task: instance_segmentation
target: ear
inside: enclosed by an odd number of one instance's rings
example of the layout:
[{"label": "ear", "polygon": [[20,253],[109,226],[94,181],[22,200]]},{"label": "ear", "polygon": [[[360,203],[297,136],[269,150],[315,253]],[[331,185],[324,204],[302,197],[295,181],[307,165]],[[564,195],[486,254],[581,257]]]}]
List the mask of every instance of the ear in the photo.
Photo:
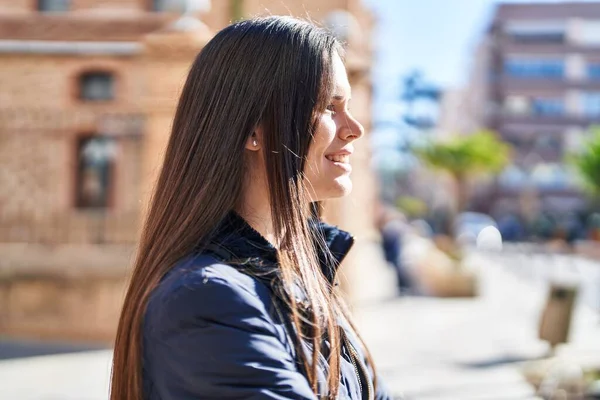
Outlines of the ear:
[{"label": "ear", "polygon": [[253,151],[257,151],[261,149],[262,145],[262,141],[263,137],[261,128],[257,127],[247,140],[245,148],[248,150]]}]

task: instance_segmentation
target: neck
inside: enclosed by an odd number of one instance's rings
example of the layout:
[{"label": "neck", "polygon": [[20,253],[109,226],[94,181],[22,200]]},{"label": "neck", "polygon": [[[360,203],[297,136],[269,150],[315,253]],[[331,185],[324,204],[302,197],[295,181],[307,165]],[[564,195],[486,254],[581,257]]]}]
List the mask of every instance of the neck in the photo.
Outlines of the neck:
[{"label": "neck", "polygon": [[241,204],[235,210],[248,224],[275,247],[278,249],[279,245],[273,225],[273,221],[270,206],[268,186],[266,182],[266,177],[262,176],[252,176],[244,187]]}]

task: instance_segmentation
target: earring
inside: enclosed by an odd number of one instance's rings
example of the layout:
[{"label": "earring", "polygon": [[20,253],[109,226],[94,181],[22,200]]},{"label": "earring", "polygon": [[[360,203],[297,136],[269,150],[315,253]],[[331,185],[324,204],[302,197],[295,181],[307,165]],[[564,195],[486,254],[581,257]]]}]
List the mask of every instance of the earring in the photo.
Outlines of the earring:
[{"label": "earring", "polygon": [[257,145],[258,144],[256,139],[254,139],[253,142],[253,146],[256,147]]}]

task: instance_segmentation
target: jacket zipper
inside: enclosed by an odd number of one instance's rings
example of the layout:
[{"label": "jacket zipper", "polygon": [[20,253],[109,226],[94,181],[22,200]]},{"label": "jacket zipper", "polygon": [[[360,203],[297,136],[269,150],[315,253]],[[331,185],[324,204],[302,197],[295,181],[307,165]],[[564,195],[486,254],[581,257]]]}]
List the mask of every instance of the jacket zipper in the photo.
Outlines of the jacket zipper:
[{"label": "jacket zipper", "polygon": [[350,354],[351,361],[354,367],[356,376],[358,382],[361,395],[362,397],[363,392],[362,383],[362,379],[361,379],[355,359],[355,357],[346,339],[346,346],[348,347]]},{"label": "jacket zipper", "polygon": [[372,400],[374,399],[373,394],[373,390],[371,381],[368,374],[366,370],[363,366],[359,361],[359,356],[356,350],[349,340],[344,330],[342,329],[346,345],[350,353],[352,363],[354,367],[359,385],[359,388],[361,392],[361,397],[363,394],[363,388],[361,376],[359,371],[359,367],[363,374],[364,378],[367,384],[366,392],[367,396],[367,399]]}]

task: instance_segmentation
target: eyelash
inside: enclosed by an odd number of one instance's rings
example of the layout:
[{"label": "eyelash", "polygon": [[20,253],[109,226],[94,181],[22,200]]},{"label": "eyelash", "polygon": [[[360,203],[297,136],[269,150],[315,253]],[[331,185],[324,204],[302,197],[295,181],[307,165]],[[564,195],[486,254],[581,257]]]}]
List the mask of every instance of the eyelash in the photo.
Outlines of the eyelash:
[{"label": "eyelash", "polygon": [[[331,116],[334,117],[337,113],[335,110],[335,105],[333,104],[329,104],[326,108],[327,110],[331,112]],[[349,105],[348,103],[345,111],[349,113],[351,111]]]},{"label": "eyelash", "polygon": [[336,115],[335,106],[332,104],[329,105],[325,108],[330,111],[332,116],[335,116]]}]

